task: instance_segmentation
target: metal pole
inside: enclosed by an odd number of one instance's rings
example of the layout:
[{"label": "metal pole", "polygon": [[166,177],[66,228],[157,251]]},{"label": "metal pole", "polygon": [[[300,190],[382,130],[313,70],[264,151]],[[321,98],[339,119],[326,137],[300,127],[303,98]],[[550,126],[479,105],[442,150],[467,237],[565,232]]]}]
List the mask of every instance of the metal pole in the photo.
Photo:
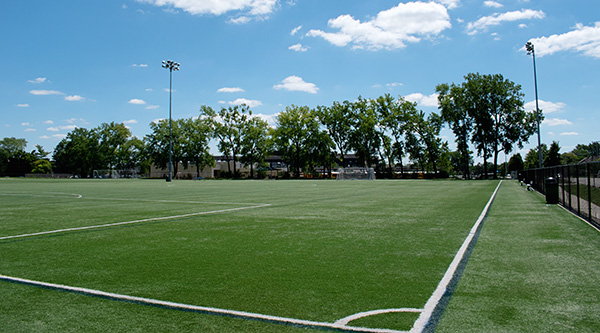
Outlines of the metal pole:
[{"label": "metal pole", "polygon": [[172,72],[173,68],[169,66],[170,74],[170,79],[169,100],[169,158],[168,173],[167,182],[170,182],[172,179],[172,115],[171,111],[172,99]]},{"label": "metal pole", "polygon": [[542,162],[541,139],[540,127],[539,108],[538,100],[537,79],[536,68],[535,53],[534,46],[530,41],[526,45],[526,49],[533,57],[534,81],[535,92],[536,110],[537,127],[538,145],[538,167],[542,169]]}]

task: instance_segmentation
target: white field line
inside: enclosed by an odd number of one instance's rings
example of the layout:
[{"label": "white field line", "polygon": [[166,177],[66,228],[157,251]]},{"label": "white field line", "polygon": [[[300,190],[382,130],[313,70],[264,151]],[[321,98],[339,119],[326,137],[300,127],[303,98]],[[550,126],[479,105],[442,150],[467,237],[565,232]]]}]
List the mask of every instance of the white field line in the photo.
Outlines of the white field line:
[{"label": "white field line", "polygon": [[46,193],[47,195],[36,194],[22,193],[13,193],[7,192],[9,193],[0,193],[0,195],[7,196],[17,196],[32,197],[36,197],[67,198],[82,198],[81,194],[72,193],[52,192],[37,192],[40,193]]},{"label": "white field line", "polygon": [[423,311],[415,322],[410,332],[422,332],[429,321],[435,309],[445,292],[456,271],[456,270],[464,256],[464,255],[472,240],[476,234],[480,224],[482,223],[502,183],[502,179],[498,184],[496,188],[475,224],[451,263],[442,279],[434,292],[425,305]]},{"label": "white field line", "polygon": [[82,294],[117,300],[132,302],[175,309],[196,311],[205,313],[225,315],[236,317],[286,324],[317,328],[322,328],[337,329],[345,331],[357,332],[380,333],[397,333],[402,332],[396,330],[367,328],[346,326],[335,323],[322,322],[290,318],[240,311],[192,305],[139,297],[112,293],[91,289],[63,285],[44,282],[7,276],[0,274],[0,280],[17,283]]},{"label": "white field line", "polygon": [[351,321],[361,318],[369,316],[382,314],[389,313],[421,313],[424,309],[406,308],[396,308],[392,309],[382,309],[363,312],[357,313],[338,320],[334,323],[336,324],[345,326]]},{"label": "white field line", "polygon": [[259,205],[233,208],[218,210],[177,215],[171,216],[150,218],[137,220],[120,222],[98,225],[81,227],[69,228],[33,233],[0,237],[0,240],[3,240],[35,236],[66,232],[84,230],[117,226],[146,222],[155,221],[167,220],[187,217],[220,213],[266,207],[272,205],[268,204],[261,204]]}]

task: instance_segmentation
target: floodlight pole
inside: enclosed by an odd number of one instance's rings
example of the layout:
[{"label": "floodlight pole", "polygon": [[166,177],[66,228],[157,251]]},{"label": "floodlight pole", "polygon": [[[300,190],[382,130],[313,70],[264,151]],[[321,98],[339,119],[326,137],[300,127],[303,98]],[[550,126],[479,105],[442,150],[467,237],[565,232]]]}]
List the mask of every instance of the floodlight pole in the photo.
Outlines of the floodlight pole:
[{"label": "floodlight pole", "polygon": [[538,147],[538,167],[542,169],[542,160],[541,141],[540,126],[539,107],[538,100],[537,81],[536,68],[535,55],[534,46],[531,42],[527,42],[525,48],[526,46],[527,53],[533,55],[534,84],[535,90],[536,112],[537,125]]},{"label": "floodlight pole", "polygon": [[163,59],[162,64],[163,68],[169,69],[170,73],[170,78],[169,101],[169,154],[168,175],[166,181],[171,183],[172,177],[172,110],[171,112],[172,106],[172,74],[173,70],[178,71],[180,64],[170,60],[164,61]]}]

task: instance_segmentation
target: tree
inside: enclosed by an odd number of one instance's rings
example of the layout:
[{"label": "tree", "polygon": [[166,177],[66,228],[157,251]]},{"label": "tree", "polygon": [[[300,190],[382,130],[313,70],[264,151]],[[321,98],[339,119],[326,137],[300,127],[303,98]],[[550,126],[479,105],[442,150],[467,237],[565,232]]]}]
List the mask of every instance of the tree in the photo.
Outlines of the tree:
[{"label": "tree", "polygon": [[52,172],[52,166],[51,162],[46,159],[38,159],[33,163],[31,172],[35,174],[48,174]]},{"label": "tree", "polygon": [[381,141],[380,135],[377,129],[378,121],[376,111],[372,104],[368,101],[359,96],[356,102],[352,103],[352,133],[350,139],[350,145],[356,153],[358,160],[366,167],[371,167],[375,165],[377,161],[376,155],[378,151]]},{"label": "tree", "polygon": [[99,151],[103,166],[111,170],[114,168],[117,163],[118,158],[116,153],[120,148],[123,145],[127,142],[129,137],[131,137],[131,132],[124,124],[112,122],[110,123],[102,123],[97,130],[99,142]]},{"label": "tree", "polygon": [[145,153],[146,148],[144,142],[140,139],[134,136],[128,139],[124,144],[120,145],[115,151],[115,167],[119,169],[139,169],[140,173],[146,173],[150,170],[144,170],[144,165],[148,158]]},{"label": "tree", "polygon": [[522,157],[520,153],[518,153],[510,157],[508,164],[508,171],[511,172],[516,171],[520,171],[524,169],[524,163]]},{"label": "tree", "polygon": [[276,117],[277,126],[273,132],[273,138],[275,145],[275,149],[281,153],[283,158],[288,164],[295,177],[299,178],[301,170],[305,170],[309,163],[310,137],[311,129],[318,126],[318,124],[315,112],[306,106],[297,106],[293,105],[288,107]]},{"label": "tree", "polygon": [[214,166],[214,159],[210,153],[209,147],[210,139],[213,135],[212,131],[212,127],[209,119],[201,118],[189,118],[181,121],[182,134],[183,156],[183,160],[194,162],[196,169],[197,175],[200,175],[201,170],[209,166]]},{"label": "tree", "polygon": [[440,95],[440,107],[444,113],[443,117],[446,122],[450,123],[455,133],[461,154],[465,154],[467,150],[465,143],[470,133],[472,143],[476,146],[478,154],[483,158],[484,175],[487,175],[487,159],[493,156],[495,170],[497,166],[497,160],[499,152],[510,153],[515,145],[520,148],[537,129],[535,114],[525,112],[523,108],[523,94],[520,86],[498,74],[492,75],[482,75],[478,73],[469,73],[464,77],[465,81],[460,86],[443,84],[438,86],[437,90]]},{"label": "tree", "polygon": [[[526,155],[524,162],[524,169],[534,169],[539,167],[538,160],[539,162],[539,156],[537,147],[533,149],[530,149],[528,153]],[[546,145],[547,144],[541,144],[542,158],[547,155],[548,149]]]},{"label": "tree", "polygon": [[54,161],[58,172],[69,173],[83,177],[91,177],[94,169],[100,168],[101,164],[101,158],[99,153],[99,143],[97,131],[83,128],[76,128],[67,134],[66,138],[62,139],[57,145],[54,151]]},{"label": "tree", "polygon": [[439,172],[437,164],[442,154],[449,152],[447,145],[438,137],[442,126],[442,120],[440,116],[435,113],[431,113],[426,119],[422,110],[413,115],[411,122],[411,134],[408,141],[409,147],[409,151],[411,158],[419,164],[422,170],[431,170],[435,173]]},{"label": "tree", "polygon": [[[153,133],[146,135],[144,139],[146,148],[146,153],[156,167],[164,169],[168,167],[169,157],[169,119],[162,119],[157,122],[150,123],[150,127]],[[184,159],[184,153],[182,141],[182,136],[180,128],[181,120],[172,120],[171,124],[172,130],[172,161],[174,169],[174,174],[177,175],[179,162],[187,163]]]},{"label": "tree", "polygon": [[243,129],[241,151],[241,160],[246,166],[250,166],[250,178],[254,179],[254,164],[260,165],[264,163],[266,156],[271,149],[271,141],[269,138],[269,124],[265,121],[258,117],[251,117],[248,121]]},{"label": "tree", "polygon": [[324,125],[327,130],[330,137],[339,151],[340,159],[344,168],[345,164],[345,156],[350,149],[352,130],[352,104],[347,100],[341,103],[335,101],[331,107],[318,106],[316,112],[320,123]]},{"label": "tree", "polygon": [[558,142],[557,141],[553,141],[548,151],[546,156],[544,157],[543,166],[546,167],[561,165],[560,147]]}]

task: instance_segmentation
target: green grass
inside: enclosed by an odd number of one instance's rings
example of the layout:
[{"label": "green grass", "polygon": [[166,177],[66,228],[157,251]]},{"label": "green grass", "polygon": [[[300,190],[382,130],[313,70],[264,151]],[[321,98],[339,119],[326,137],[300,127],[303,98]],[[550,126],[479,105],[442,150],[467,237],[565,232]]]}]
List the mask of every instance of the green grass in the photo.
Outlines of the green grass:
[{"label": "green grass", "polygon": [[[265,203],[271,206],[104,228],[68,232],[0,241],[0,274],[54,283],[175,302],[309,320],[331,322],[355,313],[377,309],[405,307],[423,308],[495,188],[497,182],[423,181],[178,181],[174,182],[131,180],[52,180],[0,179],[0,237],[60,229],[244,207]],[[9,283],[0,281],[0,326],[7,331],[132,331],[296,332],[304,329],[256,321],[164,309]],[[416,314],[386,314],[358,320],[353,325],[404,330],[410,329]]]},{"label": "green grass", "polygon": [[[595,187],[591,186],[590,190],[591,196],[591,202],[592,202],[596,205],[600,206],[600,188]],[[581,199],[590,201],[588,198],[588,186],[586,185],[579,185],[579,194]],[[578,186],[574,184],[566,186],[565,187],[566,192],[575,195],[577,194],[577,188]]]},{"label": "green grass", "polygon": [[600,233],[557,205],[546,206],[544,197],[534,192],[527,192],[515,182],[504,182],[484,225],[478,241],[461,279],[436,332],[600,332],[600,286],[598,282],[600,267],[597,255],[600,251]]}]

